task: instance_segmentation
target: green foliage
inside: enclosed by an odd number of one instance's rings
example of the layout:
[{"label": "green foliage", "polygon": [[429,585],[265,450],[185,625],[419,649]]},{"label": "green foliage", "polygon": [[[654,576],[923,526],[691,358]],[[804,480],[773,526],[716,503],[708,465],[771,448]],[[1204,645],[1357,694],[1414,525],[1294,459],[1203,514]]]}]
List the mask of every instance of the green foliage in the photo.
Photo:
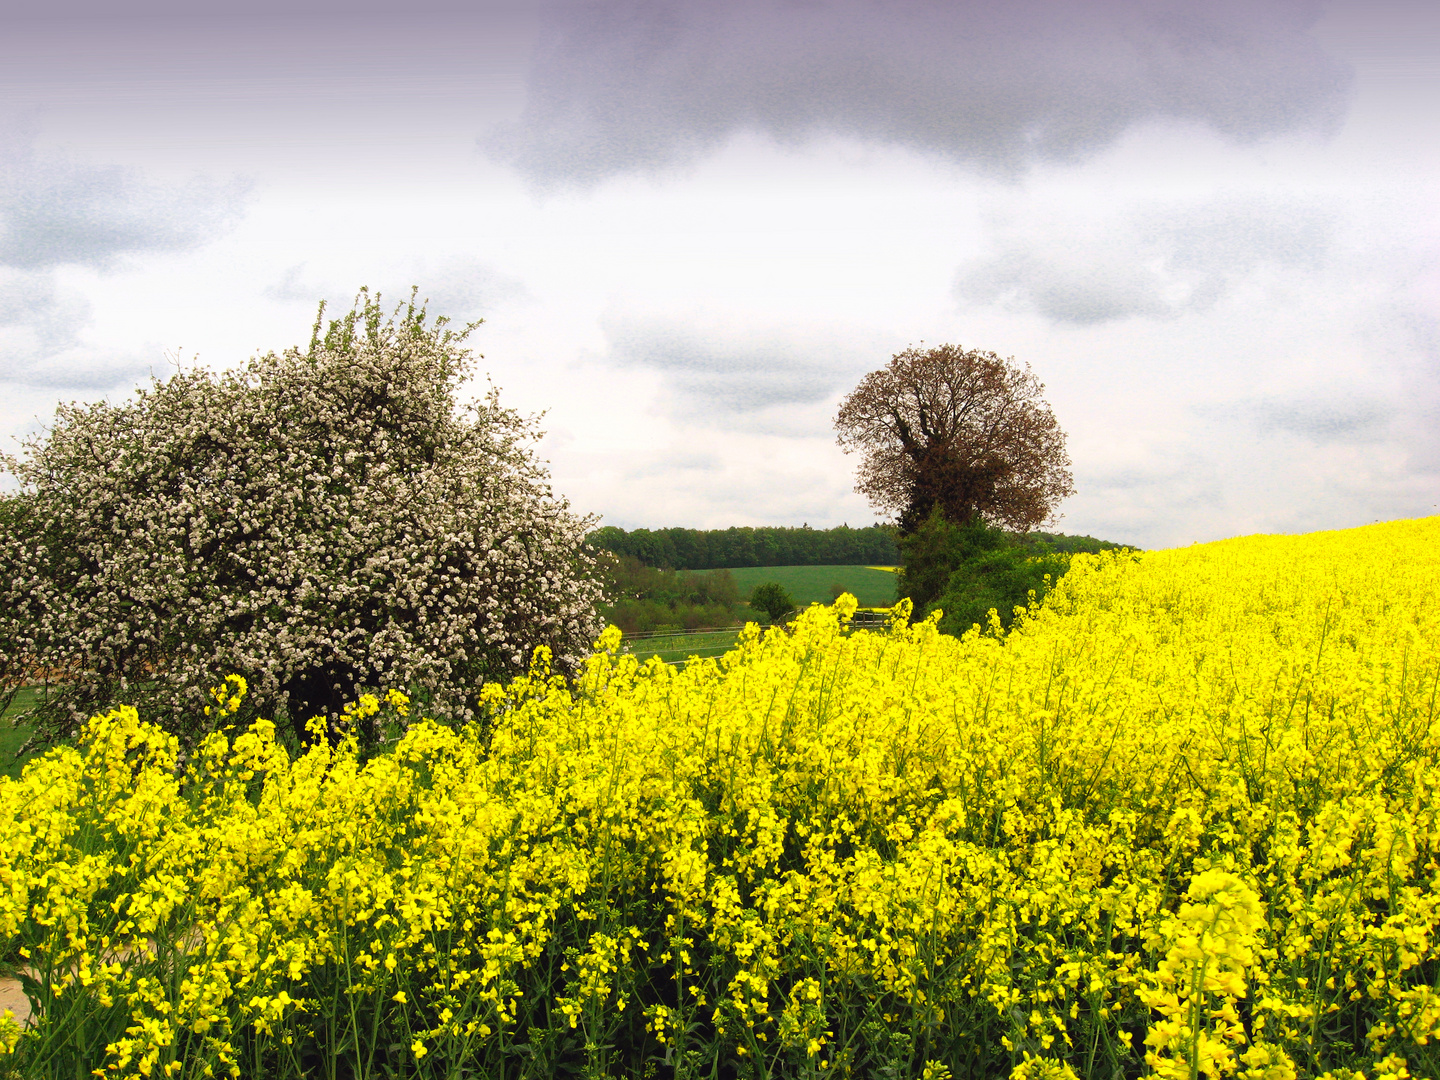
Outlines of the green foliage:
[{"label": "green foliage", "polygon": [[944,611],[940,624],[941,631],[959,636],[976,624],[986,627],[990,610],[995,609],[1003,626],[1009,627],[1013,621],[1015,608],[1028,606],[1031,599],[1040,602],[1053,585],[1068,569],[1069,556],[1064,554],[1029,555],[1019,546],[1006,546],[985,552],[956,568],[949,577],[944,591],[932,607]]},{"label": "green foliage", "polygon": [[[6,582],[0,579],[0,598],[7,602],[0,618],[0,713],[11,711],[28,700],[22,688],[39,677],[34,650],[16,646],[16,642],[32,641],[44,637],[42,626],[43,606],[31,595],[12,595],[16,576],[13,566],[0,555],[0,575],[8,575],[12,594],[5,593]],[[10,494],[0,493],[0,548],[11,546],[27,552],[37,575],[56,576],[63,574],[67,564],[73,562],[73,555],[67,557],[62,532],[44,519],[32,494],[22,491]],[[0,457],[0,468],[8,464],[4,457]]]},{"label": "green foliage", "polygon": [[25,713],[43,703],[48,688],[41,686],[14,687],[7,694],[9,705],[0,715],[0,777],[19,778],[25,765],[34,755],[25,750],[33,732],[31,727],[23,718]]},{"label": "green foliage", "polygon": [[959,525],[949,522],[937,508],[927,520],[901,541],[903,568],[898,576],[897,594],[912,600],[917,615],[928,611],[946,590],[951,576],[958,568],[1007,545],[1004,530],[988,526],[979,516]]},{"label": "green foliage", "polygon": [[606,573],[606,592],[612,601],[599,609],[603,619],[627,633],[650,632],[658,630],[726,626],[740,621],[736,610],[740,600],[739,589],[727,570],[698,572],[664,570],[645,565],[633,557],[622,556],[610,561]]},{"label": "green foliage", "polygon": [[898,580],[898,595],[912,599],[917,615],[927,615],[938,608],[945,613],[939,626],[945,633],[961,635],[973,625],[987,626],[989,610],[994,609],[1005,627],[1012,625],[1015,607],[1026,607],[1032,598],[1039,602],[1066,571],[1073,553],[1115,549],[1122,546],[1089,537],[1035,532],[1018,534],[991,527],[977,517],[963,524],[950,523],[938,511],[901,542],[904,566]]},{"label": "green foliage", "polygon": [[752,592],[749,601],[751,608],[765,613],[774,623],[796,608],[796,602],[781,584],[772,581],[760,584]]},{"label": "green foliage", "polygon": [[594,531],[587,537],[592,546],[633,557],[650,566],[694,570],[766,566],[897,564],[898,558],[894,529],[888,526],[876,525],[857,529],[844,526],[821,530],[804,527],[733,527],[721,530],[700,530],[681,528],[623,530],[609,525]]}]

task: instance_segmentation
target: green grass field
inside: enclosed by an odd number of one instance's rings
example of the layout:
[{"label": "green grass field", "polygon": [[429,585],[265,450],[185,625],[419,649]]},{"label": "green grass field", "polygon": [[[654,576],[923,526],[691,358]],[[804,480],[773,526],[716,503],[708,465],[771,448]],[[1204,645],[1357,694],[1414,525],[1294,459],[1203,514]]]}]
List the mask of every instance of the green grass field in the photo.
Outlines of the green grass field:
[{"label": "green grass field", "polygon": [[[837,584],[858,597],[861,607],[890,607],[895,601],[895,577],[893,573],[858,565],[839,566],[796,566],[729,568],[741,595],[748,596],[755,586],[770,581],[780,583],[802,608],[812,603],[829,603],[833,600],[832,584]],[[643,658],[658,656],[667,663],[682,663],[692,656],[711,657],[722,655],[732,647],[740,627],[698,633],[663,633],[652,635],[626,635],[623,648]],[[751,613],[747,604],[738,608],[741,618],[765,624],[770,620],[762,613]]]},{"label": "green grass field", "polygon": [[18,692],[8,708],[0,717],[0,775],[18,778],[25,762],[16,759],[16,753],[30,735],[29,726],[15,723],[15,717],[35,704],[41,691],[39,687],[24,687]]},{"label": "green grass field", "polygon": [[[793,566],[729,568],[742,597],[747,597],[756,585],[772,581],[781,584],[802,608],[814,603],[830,604],[833,598],[831,586],[837,583],[856,596],[861,607],[889,607],[895,603],[895,576],[892,572],[872,569],[861,565],[837,566]],[[758,616],[757,621],[766,622],[764,616]]]},{"label": "green grass field", "polygon": [[[697,633],[662,633],[626,636],[622,647],[623,651],[630,652],[643,659],[658,655],[665,663],[683,663],[694,655],[703,658],[720,656],[732,648],[741,626]],[[764,615],[758,620],[764,622]]]}]

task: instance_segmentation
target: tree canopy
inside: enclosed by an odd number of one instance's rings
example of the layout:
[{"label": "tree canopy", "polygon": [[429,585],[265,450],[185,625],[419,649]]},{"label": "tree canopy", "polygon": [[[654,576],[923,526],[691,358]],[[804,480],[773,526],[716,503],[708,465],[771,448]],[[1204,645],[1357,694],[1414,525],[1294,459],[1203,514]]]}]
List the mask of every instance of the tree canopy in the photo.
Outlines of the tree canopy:
[{"label": "tree canopy", "polygon": [[547,646],[561,666],[578,663],[600,629],[594,609],[601,592],[583,536],[593,524],[551,494],[546,471],[531,451],[535,422],[501,406],[494,387],[484,399],[462,405],[457,394],[473,365],[464,338],[411,301],[387,316],[364,290],[352,311],[326,326],[319,317],[309,346],[256,357],[237,372],[184,370],[139,390],[124,403],[63,406],[48,432],[28,442],[25,458],[3,462],[20,480],[20,491],[2,500],[6,533],[0,542],[0,687],[45,674],[60,684],[36,720],[50,738],[68,734],[89,711],[116,703],[136,704],[184,736],[204,729],[208,689],[235,672],[249,681],[248,715],[287,716],[300,732],[313,715],[335,717],[363,688],[392,687],[418,694],[428,716],[457,720],[472,716],[480,683],[523,671],[538,646]]},{"label": "tree canopy", "polygon": [[866,376],[843,401],[835,422],[842,449],[862,454],[856,489],[880,509],[897,514],[903,532],[914,532],[937,507],[949,521],[962,523],[977,517],[990,524],[1022,532],[1055,519],[1058,503],[1074,492],[1064,435],[1042,393],[1044,387],[1028,368],[989,352],[945,345],[923,350],[913,347],[896,354],[887,366]]},{"label": "tree canopy", "polygon": [[669,569],[699,570],[756,566],[893,564],[899,559],[893,527],[873,525],[856,529],[844,525],[826,529],[766,526],[703,530],[676,527],[651,530],[642,528],[628,531],[610,525],[596,529],[588,538],[592,546],[634,558],[647,565]]}]

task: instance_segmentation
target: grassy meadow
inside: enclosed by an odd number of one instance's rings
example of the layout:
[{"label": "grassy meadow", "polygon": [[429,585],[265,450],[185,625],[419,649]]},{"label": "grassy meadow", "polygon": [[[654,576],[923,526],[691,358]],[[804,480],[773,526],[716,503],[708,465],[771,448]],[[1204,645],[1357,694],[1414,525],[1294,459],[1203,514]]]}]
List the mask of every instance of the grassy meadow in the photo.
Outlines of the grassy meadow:
[{"label": "grassy meadow", "polygon": [[[0,784],[0,960],[32,978],[34,1026],[0,1025],[0,1071],[17,1077],[496,1078],[767,1078],[1404,1080],[1440,1074],[1440,517],[1303,536],[1257,536],[1166,551],[1081,554],[1050,595],[1007,633],[942,635],[933,622],[853,630],[853,601],[808,610],[786,631],[747,630],[723,657],[677,667],[627,654],[613,627],[573,681],[552,674],[542,651],[527,678],[477,689],[485,720],[459,730],[420,720],[398,692],[361,699],[355,709],[409,728],[387,752],[366,758],[351,739],[288,753],[269,722],[214,735],[188,751],[126,707],[95,718],[79,746],[57,749]],[[234,686],[215,694],[220,716],[239,706]]]},{"label": "grassy meadow", "polygon": [[22,687],[0,717],[0,776],[19,779],[24,764],[17,756],[30,735],[30,729],[19,719],[25,711],[37,704],[43,691],[43,687]]},{"label": "grassy meadow", "polygon": [[743,627],[738,626],[695,632],[659,632],[648,634],[627,635],[623,638],[622,652],[634,655],[643,661],[657,656],[663,663],[684,664],[692,658],[711,659],[722,656],[733,648]]},{"label": "grassy meadow", "polygon": [[[734,580],[741,596],[748,596],[755,586],[772,581],[781,584],[803,609],[813,603],[830,604],[835,599],[831,586],[838,585],[856,597],[860,607],[889,607],[895,603],[895,575],[891,572],[860,565],[836,566],[790,566],[730,568],[728,572]],[[764,616],[752,616],[762,622],[766,621]]]},{"label": "grassy meadow", "polygon": [[[855,596],[861,607],[889,607],[895,603],[895,576],[893,572],[864,566],[784,566],[731,568],[725,570],[732,578],[740,596],[747,596],[755,586],[771,580],[780,583],[803,609],[814,603],[829,604],[833,601],[835,584]],[[642,659],[657,656],[666,663],[684,664],[696,657],[703,659],[720,657],[734,647],[742,628],[739,624],[727,628],[685,632],[625,634],[623,649]],[[739,619],[765,624],[770,620],[764,613],[752,611],[747,603],[739,603],[737,607]]]}]

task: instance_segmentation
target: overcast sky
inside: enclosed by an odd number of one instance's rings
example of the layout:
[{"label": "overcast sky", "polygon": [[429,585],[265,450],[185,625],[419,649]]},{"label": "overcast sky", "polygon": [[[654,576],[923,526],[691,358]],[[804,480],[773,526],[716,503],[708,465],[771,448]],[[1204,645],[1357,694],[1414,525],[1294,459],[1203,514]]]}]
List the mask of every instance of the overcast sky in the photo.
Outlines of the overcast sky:
[{"label": "overcast sky", "polygon": [[1156,548],[1260,531],[1293,532],[1438,513],[1440,488],[1440,3],[1276,0],[601,0],[549,3],[119,2],[0,0],[0,444],[42,429],[59,401],[119,398],[178,358],[222,368],[306,340],[320,298],[345,308],[361,284],[400,300],[412,284],[454,320],[486,319],[471,340],[507,404],[545,415],[542,453],[573,506],[619,526],[870,523],[877,515],[852,489],[855,462],[836,448],[831,423],[841,395],[907,345],[954,343],[1030,363],[1069,438],[1077,491],[1058,528]]}]

